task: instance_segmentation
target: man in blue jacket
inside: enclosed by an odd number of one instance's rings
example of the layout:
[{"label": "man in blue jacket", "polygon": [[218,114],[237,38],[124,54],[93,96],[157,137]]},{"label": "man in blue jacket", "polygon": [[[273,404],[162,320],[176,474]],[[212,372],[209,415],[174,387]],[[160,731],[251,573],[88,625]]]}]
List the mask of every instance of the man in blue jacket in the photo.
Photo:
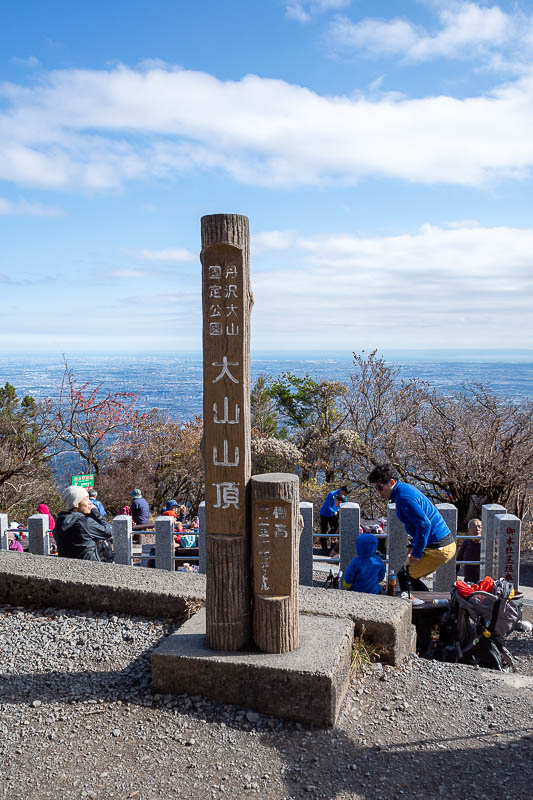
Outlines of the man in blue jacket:
[{"label": "man in blue jacket", "polygon": [[88,490],[89,497],[93,505],[101,515],[106,516],[106,512],[104,507],[101,501],[97,499],[99,493],[93,488]]},{"label": "man in blue jacket", "polygon": [[[455,540],[438,510],[418,489],[400,481],[397,471],[389,464],[380,464],[375,467],[368,476],[368,481],[379,493],[382,498],[396,505],[396,515],[403,524],[411,540],[407,563],[398,573],[398,580],[401,590],[405,592],[409,581],[412,589],[426,592],[428,588],[421,578],[430,574],[454,557],[456,549]],[[409,576],[405,568],[409,564]]]},{"label": "man in blue jacket", "polygon": [[[337,490],[329,492],[320,510],[320,530],[321,534],[329,534],[334,535],[338,532],[339,520],[339,508],[340,504],[346,502],[346,496],[348,492],[347,487],[342,487]],[[326,538],[321,538],[321,544],[322,550],[325,554],[329,554],[330,547]]]}]

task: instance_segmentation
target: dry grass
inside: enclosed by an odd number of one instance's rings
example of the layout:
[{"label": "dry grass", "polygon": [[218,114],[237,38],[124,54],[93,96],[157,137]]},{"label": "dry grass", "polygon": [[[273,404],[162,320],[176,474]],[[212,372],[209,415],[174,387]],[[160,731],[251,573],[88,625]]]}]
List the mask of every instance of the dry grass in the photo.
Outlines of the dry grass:
[{"label": "dry grass", "polygon": [[355,636],[352,651],[352,662],[351,671],[352,675],[356,672],[361,670],[363,667],[379,661],[382,654],[378,646],[364,640],[365,628],[363,624],[358,635]]}]

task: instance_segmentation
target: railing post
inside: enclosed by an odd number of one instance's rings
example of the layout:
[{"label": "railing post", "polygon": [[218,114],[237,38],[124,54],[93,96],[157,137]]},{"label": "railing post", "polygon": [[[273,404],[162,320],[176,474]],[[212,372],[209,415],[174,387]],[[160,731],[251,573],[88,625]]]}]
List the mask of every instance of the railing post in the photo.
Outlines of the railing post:
[{"label": "railing post", "polygon": [[300,502],[299,508],[304,524],[300,539],[299,552],[299,583],[302,585],[313,586],[313,503],[309,502]]},{"label": "railing post", "polygon": [[498,504],[487,504],[482,506],[482,534],[480,550],[480,579],[487,575],[493,577],[499,577],[494,574],[494,569],[496,565],[494,561],[494,554],[495,540],[494,536],[495,526],[495,515],[506,514],[506,509],[502,506]]},{"label": "railing post", "polygon": [[355,541],[359,534],[360,522],[360,509],[359,504],[351,502],[340,504],[339,511],[339,568],[344,573],[349,563],[356,556]]},{"label": "railing post", "polygon": [[8,529],[8,518],[7,514],[0,514],[0,550],[9,550],[8,535],[7,531]]},{"label": "railing post", "polygon": [[[450,591],[456,580],[456,558],[455,555],[451,560],[436,570],[433,588],[436,591],[445,592]],[[457,540],[457,523],[458,513],[455,505],[448,503],[438,503],[436,507],[447,525],[455,540]]]},{"label": "railing post", "polygon": [[406,561],[407,553],[408,536],[403,525],[397,517],[395,511],[396,507],[394,503],[389,503],[387,507],[387,523],[388,545],[388,565],[389,573],[393,570],[396,576]]},{"label": "railing post", "polygon": [[205,574],[206,570],[206,505],[204,500],[199,505],[198,509],[199,525],[198,536],[199,558],[199,573]]},{"label": "railing post", "polygon": [[156,518],[155,525],[155,541],[156,547],[155,562],[156,568],[170,571],[174,571],[174,518],[166,516],[161,516]]},{"label": "railing post", "polygon": [[28,527],[29,553],[48,556],[50,554],[49,537],[48,533],[49,521],[48,515],[36,514],[29,517],[28,522]]},{"label": "railing post", "polygon": [[518,590],[519,582],[521,520],[514,515],[504,513],[494,515],[494,541],[495,545],[494,552],[494,579],[503,578],[513,583],[516,590]]},{"label": "railing post", "polygon": [[115,555],[115,563],[131,566],[133,553],[132,540],[132,517],[128,515],[119,515],[113,519],[112,525],[113,533],[113,543]]}]

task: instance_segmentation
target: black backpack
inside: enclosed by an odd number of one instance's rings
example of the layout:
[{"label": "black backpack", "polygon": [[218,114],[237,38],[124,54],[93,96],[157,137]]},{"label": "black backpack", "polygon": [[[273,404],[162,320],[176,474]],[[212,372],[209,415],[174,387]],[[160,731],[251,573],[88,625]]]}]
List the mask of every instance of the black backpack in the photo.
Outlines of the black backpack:
[{"label": "black backpack", "polygon": [[332,569],[330,569],[329,573],[322,587],[328,589],[330,588],[339,589],[339,584],[342,573],[340,570],[336,573],[333,573]]}]

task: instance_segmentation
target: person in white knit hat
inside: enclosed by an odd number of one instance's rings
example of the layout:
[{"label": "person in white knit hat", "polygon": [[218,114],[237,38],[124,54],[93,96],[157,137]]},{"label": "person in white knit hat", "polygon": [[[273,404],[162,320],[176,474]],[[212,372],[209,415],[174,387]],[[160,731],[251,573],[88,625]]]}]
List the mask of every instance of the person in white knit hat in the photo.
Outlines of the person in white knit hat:
[{"label": "person in white knit hat", "polygon": [[61,493],[64,510],[59,513],[54,531],[54,538],[57,545],[58,555],[62,557],[94,561],[100,561],[97,545],[99,541],[110,539],[112,534],[112,526],[107,523],[105,518],[96,508],[93,504],[86,489],[79,486],[67,486]]}]

